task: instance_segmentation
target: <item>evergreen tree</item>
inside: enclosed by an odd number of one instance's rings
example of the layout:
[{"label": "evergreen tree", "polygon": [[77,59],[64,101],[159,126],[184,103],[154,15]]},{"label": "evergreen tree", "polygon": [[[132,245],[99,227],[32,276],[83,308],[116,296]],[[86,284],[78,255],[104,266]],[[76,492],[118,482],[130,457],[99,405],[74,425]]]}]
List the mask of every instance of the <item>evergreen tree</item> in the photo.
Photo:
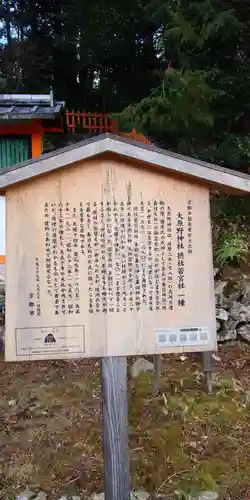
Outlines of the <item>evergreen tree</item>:
[{"label": "evergreen tree", "polygon": [[157,38],[157,44],[161,61],[167,68],[162,75],[162,84],[156,88],[145,98],[139,102],[126,108],[118,117],[121,126],[133,126],[152,137],[155,141],[170,149],[235,168],[247,169],[250,154],[249,127],[249,118],[250,90],[248,82],[250,78],[249,45],[250,40],[249,23],[250,6],[241,1],[219,2],[215,0],[188,0],[164,2],[157,0],[151,6],[155,17],[161,25]]},{"label": "evergreen tree", "polygon": [[[6,79],[6,87],[8,91],[15,90],[33,92],[47,91],[53,85],[57,98],[66,99],[67,107],[82,108],[88,111],[97,111],[107,112],[121,110],[132,101],[136,101],[147,95],[152,87],[158,84],[160,80],[156,72],[159,66],[154,39],[157,25],[147,8],[147,0],[131,0],[127,2],[114,0],[80,2],[79,0],[37,0],[34,5],[27,0],[4,0],[12,3],[11,12],[11,21],[12,45],[3,44],[0,53],[2,61],[1,69],[2,77]],[[5,29],[5,37],[7,40],[7,29]]]}]

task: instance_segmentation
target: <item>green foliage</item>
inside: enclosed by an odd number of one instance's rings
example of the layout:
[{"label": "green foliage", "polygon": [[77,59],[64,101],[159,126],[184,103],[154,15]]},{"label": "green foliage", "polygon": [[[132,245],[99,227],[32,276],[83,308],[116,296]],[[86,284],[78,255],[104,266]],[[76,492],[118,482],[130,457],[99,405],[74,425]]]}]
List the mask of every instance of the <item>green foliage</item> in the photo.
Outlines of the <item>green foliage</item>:
[{"label": "green foliage", "polygon": [[[173,70],[170,72],[166,72],[164,76],[163,83],[148,96],[135,105],[131,105],[120,114],[116,118],[120,127],[130,129],[134,126],[138,130],[156,138],[157,142],[163,143],[183,152],[195,150],[195,144],[199,141],[203,143],[208,130],[213,127],[213,117],[211,111],[211,105],[213,101],[217,96],[217,91],[213,90],[206,82],[206,74],[202,71],[185,71]],[[188,137],[188,145],[186,141]]]},{"label": "green foliage", "polygon": [[208,148],[199,151],[199,159],[219,164],[235,170],[248,171],[248,166],[250,163],[250,140],[249,136],[239,136],[235,134],[229,133],[218,134],[217,142]]},{"label": "green foliage", "polygon": [[52,141],[53,140],[51,140],[46,136],[44,136],[43,143],[43,153],[45,154],[51,152],[55,149],[55,147]]},{"label": "green foliage", "polygon": [[237,222],[237,228],[242,231],[244,231],[246,227],[250,222],[250,197],[246,196],[224,195],[226,194],[214,194],[211,198],[211,214],[215,223],[217,219],[219,224],[222,218],[231,221]]},{"label": "green foliage", "polygon": [[127,2],[114,0],[83,2],[76,0],[37,0],[33,6],[26,0],[3,0],[6,6],[0,25],[6,43],[0,45],[0,86],[2,80],[5,85],[5,91],[44,92],[52,86],[58,99],[65,99],[68,107],[90,111],[110,112],[120,110],[132,102],[139,100],[150,92],[151,88],[158,85],[160,80],[156,72],[159,68],[160,62],[157,57],[154,38],[158,25],[147,10],[148,0],[131,0]]},{"label": "green foliage", "polygon": [[67,107],[102,112],[115,113],[121,129],[130,131],[134,127],[162,147],[231,168],[247,171],[250,159],[250,32],[249,27],[250,3],[242,0],[223,2],[216,0],[128,0],[107,0],[103,2],[80,2],[76,0],[37,0],[35,7],[31,7],[29,0],[3,0],[0,12],[0,39],[6,41],[0,45],[0,87],[2,91],[37,92],[48,91],[52,85],[57,97],[66,100]]},{"label": "green foliage", "polygon": [[234,0],[230,3],[220,2],[216,0],[182,0],[178,4],[174,1],[152,0],[150,4],[153,18],[158,20],[160,24],[156,39],[161,63],[166,67],[169,62],[168,72],[161,73],[162,85],[156,88],[139,102],[130,106],[121,113],[119,122],[121,127],[127,124],[130,129],[134,126],[154,141],[169,149],[207,161],[214,162],[231,168],[247,171],[250,158],[250,123],[248,119],[250,103],[250,88],[248,83],[250,79],[250,39],[248,21],[250,13],[250,5]]},{"label": "green foliage", "polygon": [[248,252],[248,246],[245,238],[240,232],[221,231],[221,233],[219,236],[218,247],[215,251],[215,258],[218,265],[222,267],[226,264],[234,265],[246,260]]}]

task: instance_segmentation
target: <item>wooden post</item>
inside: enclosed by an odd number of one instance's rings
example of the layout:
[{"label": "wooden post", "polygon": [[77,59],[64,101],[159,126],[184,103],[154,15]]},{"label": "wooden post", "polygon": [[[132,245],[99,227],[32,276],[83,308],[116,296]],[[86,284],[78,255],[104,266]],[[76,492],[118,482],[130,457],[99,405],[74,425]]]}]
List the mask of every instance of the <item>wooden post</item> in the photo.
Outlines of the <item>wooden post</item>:
[{"label": "wooden post", "polygon": [[161,373],[162,369],[162,362],[161,355],[157,354],[159,355],[154,355],[153,361],[154,365],[153,382],[153,396],[155,396],[158,394],[160,386]]},{"label": "wooden post", "polygon": [[110,500],[129,500],[131,487],[129,465],[128,430],[128,411],[127,388],[127,366],[126,357],[107,357],[101,359],[102,396],[103,410],[103,428],[104,450],[104,467],[105,489],[105,499]]},{"label": "wooden post", "polygon": [[202,353],[203,368],[204,374],[205,383],[205,387],[208,393],[211,394],[212,392],[212,383],[213,363],[213,358],[212,353],[211,351],[207,351]]}]

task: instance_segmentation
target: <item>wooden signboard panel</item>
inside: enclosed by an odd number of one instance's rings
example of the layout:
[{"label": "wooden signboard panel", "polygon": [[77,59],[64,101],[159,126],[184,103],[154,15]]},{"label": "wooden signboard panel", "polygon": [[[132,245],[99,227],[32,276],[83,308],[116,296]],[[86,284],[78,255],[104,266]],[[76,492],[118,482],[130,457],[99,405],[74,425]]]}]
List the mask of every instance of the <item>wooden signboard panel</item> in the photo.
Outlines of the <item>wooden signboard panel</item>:
[{"label": "wooden signboard panel", "polygon": [[6,360],[28,360],[116,356],[173,352],[210,351],[216,347],[216,338],[209,197],[208,188],[190,183],[182,178],[174,178],[170,174],[142,168],[111,156],[90,160],[52,172],[7,189],[6,294]]}]

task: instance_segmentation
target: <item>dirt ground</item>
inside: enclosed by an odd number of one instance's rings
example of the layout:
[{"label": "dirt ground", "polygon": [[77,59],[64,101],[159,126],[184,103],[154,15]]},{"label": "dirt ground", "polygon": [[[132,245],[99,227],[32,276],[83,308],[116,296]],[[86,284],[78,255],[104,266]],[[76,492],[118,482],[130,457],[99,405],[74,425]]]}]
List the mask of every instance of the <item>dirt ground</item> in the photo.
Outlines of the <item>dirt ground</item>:
[{"label": "dirt ground", "polygon": [[[194,492],[201,489],[216,489],[224,499],[249,499],[250,488],[250,346],[236,344],[220,348],[213,394],[208,395],[202,389],[200,356],[190,357],[183,361],[179,357],[164,357],[161,394],[156,398],[152,398],[152,374],[148,373],[129,383],[129,429],[132,479],[134,488],[143,488],[151,493],[170,494],[177,489]],[[38,488],[48,493],[50,500],[65,494],[82,493],[84,498],[95,492],[103,491],[103,469],[99,365],[97,361],[28,363],[6,364],[2,359],[0,363],[1,373],[0,402],[0,499],[10,500],[27,485],[31,488]]]}]

